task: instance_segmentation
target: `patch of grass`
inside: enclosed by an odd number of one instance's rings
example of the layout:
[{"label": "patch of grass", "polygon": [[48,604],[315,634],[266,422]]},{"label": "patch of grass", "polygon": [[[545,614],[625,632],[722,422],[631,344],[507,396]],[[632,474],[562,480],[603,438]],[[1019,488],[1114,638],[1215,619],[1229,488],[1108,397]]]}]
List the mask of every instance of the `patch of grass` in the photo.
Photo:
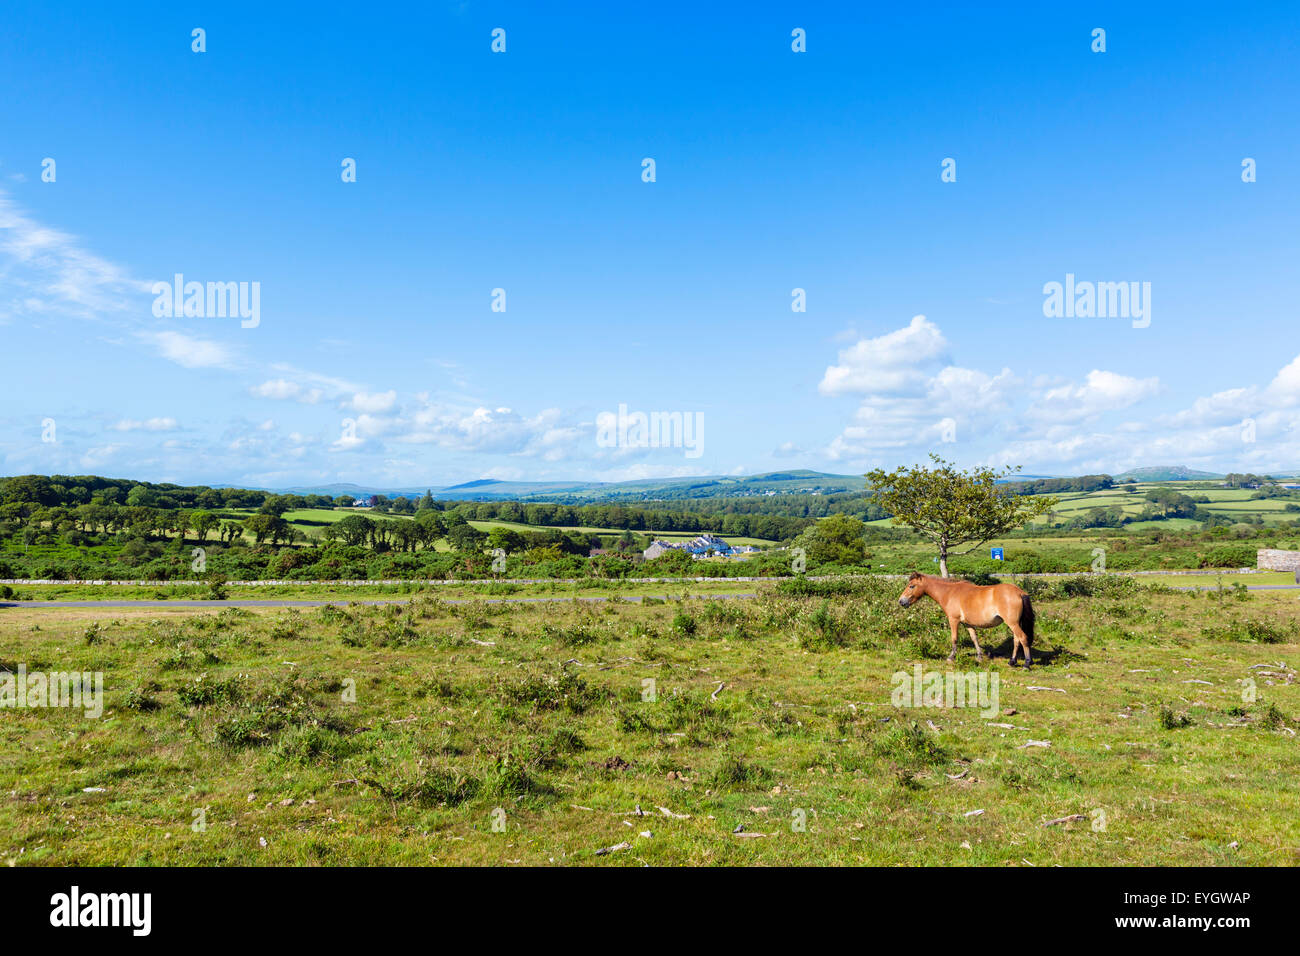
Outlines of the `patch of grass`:
[{"label": "patch of grass", "polygon": [[609,698],[607,692],[589,685],[585,679],[566,669],[554,674],[538,674],[520,679],[498,681],[496,692],[511,704],[530,705],[533,709],[541,711],[564,711],[574,714],[580,714]]},{"label": "patch of grass", "polygon": [[125,709],[141,713],[148,713],[159,709],[162,705],[151,693],[152,687],[138,686],[130,689],[123,697],[122,705]]},{"label": "patch of grass", "polygon": [[802,618],[799,633],[799,646],[806,650],[817,651],[827,651],[847,646],[850,640],[851,624],[846,614],[832,612],[829,601],[823,601],[816,609]]},{"label": "patch of grass", "polygon": [[176,687],[176,696],[179,703],[186,707],[204,707],[216,704],[232,704],[238,701],[241,695],[241,684],[237,677],[219,681],[212,679],[205,673],[195,680]]},{"label": "patch of grass", "polygon": [[1300,636],[1300,621],[1293,620],[1288,624],[1276,623],[1271,621],[1252,619],[1230,621],[1228,624],[1204,626],[1201,630],[1203,636],[1212,640],[1245,643],[1277,644],[1288,643],[1295,643]]},{"label": "patch of grass", "polygon": [[906,723],[896,723],[876,741],[874,749],[876,756],[909,768],[937,766],[948,762],[950,757],[934,736],[913,720]]},{"label": "patch of grass", "polygon": [[712,789],[721,791],[732,790],[756,790],[768,788],[773,777],[771,771],[756,764],[732,755],[725,755],[714,769],[709,779],[709,784]]}]

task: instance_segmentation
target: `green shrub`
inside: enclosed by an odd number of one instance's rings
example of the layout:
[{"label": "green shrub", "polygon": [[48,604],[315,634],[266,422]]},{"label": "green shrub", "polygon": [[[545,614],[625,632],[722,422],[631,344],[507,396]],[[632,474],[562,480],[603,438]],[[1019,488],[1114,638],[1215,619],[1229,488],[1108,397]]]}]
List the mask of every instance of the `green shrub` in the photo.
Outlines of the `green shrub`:
[{"label": "green shrub", "polygon": [[713,771],[709,779],[711,788],[715,790],[749,790],[764,789],[769,785],[773,775],[769,770],[731,755],[725,755]]},{"label": "green shrub", "polygon": [[1189,726],[1192,722],[1191,717],[1184,713],[1176,713],[1166,705],[1162,705],[1157,716],[1157,723],[1160,728],[1166,730],[1180,729]]},{"label": "green shrub", "polygon": [[1291,621],[1288,627],[1262,620],[1247,619],[1232,621],[1223,625],[1210,625],[1202,628],[1202,636],[1212,639],[1241,643],[1279,644],[1296,642],[1300,637],[1300,621]]}]

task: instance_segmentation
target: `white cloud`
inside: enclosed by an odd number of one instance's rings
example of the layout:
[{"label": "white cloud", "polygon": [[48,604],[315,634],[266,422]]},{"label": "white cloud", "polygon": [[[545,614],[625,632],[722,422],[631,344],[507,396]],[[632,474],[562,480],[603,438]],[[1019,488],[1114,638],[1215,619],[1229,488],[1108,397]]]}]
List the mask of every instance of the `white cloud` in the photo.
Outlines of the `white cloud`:
[{"label": "white cloud", "polygon": [[688,465],[670,465],[641,462],[597,473],[596,480],[607,482],[631,481],[649,479],[692,477],[701,475],[701,468]]},{"label": "white cloud", "polygon": [[234,366],[234,354],[230,348],[218,342],[199,338],[175,331],[140,333],[140,338],[150,344],[165,358],[187,368],[230,368]]},{"label": "white cloud", "polygon": [[296,383],[281,379],[276,379],[264,382],[249,389],[250,393],[257,397],[280,400],[292,398],[298,395],[301,391],[301,387]]},{"label": "white cloud", "polygon": [[76,315],[81,318],[128,310],[133,295],[145,296],[150,286],[146,281],[132,278],[120,267],[85,250],[73,235],[40,224],[27,217],[6,194],[0,192],[0,271],[4,276],[5,293],[0,298],[0,321],[21,317]]},{"label": "white cloud", "polygon": [[359,391],[354,394],[347,404],[354,410],[366,413],[381,413],[391,410],[396,403],[397,395],[395,389],[379,393],[374,393]]},{"label": "white cloud", "polygon": [[1275,402],[1290,404],[1300,403],[1300,354],[1281,370],[1267,388],[1269,399]]},{"label": "white cloud", "polygon": [[1158,378],[1138,378],[1095,368],[1077,383],[1035,376],[1028,381],[1008,367],[994,373],[950,364],[948,343],[938,326],[917,315],[907,326],[874,339],[863,340],[839,353],[839,363],[827,369],[819,389],[825,394],[859,393],[863,398],[851,421],[823,450],[829,460],[857,464],[903,459],[918,460],[953,443],[951,454],[1004,441],[1009,442],[998,454],[1012,464],[1050,462],[1081,461],[1104,450],[1114,454],[1115,440],[1101,432],[1079,433],[1077,425],[1130,407],[1159,393]]},{"label": "white cloud", "polygon": [[866,461],[878,454],[912,448],[932,448],[945,440],[954,424],[961,433],[992,420],[994,415],[1005,411],[1021,382],[1008,368],[994,374],[948,364],[949,346],[939,327],[919,314],[905,327],[872,339],[864,339],[839,353],[839,364],[828,368],[819,387],[824,394],[860,393],[863,397],[852,422],[823,451],[833,461]]},{"label": "white cloud", "polygon": [[863,393],[895,393],[922,390],[927,377],[922,370],[940,361],[946,355],[948,344],[939,329],[922,315],[916,315],[906,327],[873,339],[862,339],[852,346],[839,352],[839,364],[827,368],[819,387],[824,394]]},{"label": "white cloud", "polygon": [[132,431],[151,431],[158,432],[175,430],[178,426],[176,419],[169,417],[155,417],[144,421],[129,419],[123,419],[109,426],[112,430],[127,432]]},{"label": "white cloud", "polygon": [[976,412],[991,412],[1005,409],[1011,396],[1021,380],[1005,367],[995,376],[977,370],[948,366],[937,373],[927,384],[927,400],[934,411],[948,415],[960,413],[967,416]]},{"label": "white cloud", "polygon": [[1198,397],[1189,407],[1174,414],[1160,417],[1157,422],[1165,428],[1201,428],[1238,422],[1253,412],[1259,403],[1259,390],[1252,386],[1227,390],[1208,396]]},{"label": "white cloud", "polygon": [[559,409],[547,409],[531,417],[522,416],[506,406],[493,409],[481,406],[472,409],[452,407],[436,403],[426,403],[401,423],[405,431],[398,440],[415,443],[426,443],[461,451],[540,456],[552,461],[564,459],[584,434],[584,430],[563,420]]},{"label": "white cloud", "polygon": [[1124,409],[1156,394],[1159,388],[1159,378],[1138,379],[1112,372],[1093,369],[1082,383],[1073,383],[1047,390],[1031,407],[1031,412],[1036,417],[1053,421],[1080,421],[1092,418],[1105,412]]},{"label": "white cloud", "polygon": [[106,445],[91,447],[81,458],[81,465],[88,470],[93,470],[115,461],[120,457],[122,452],[129,450],[129,446],[118,443],[114,443]]}]

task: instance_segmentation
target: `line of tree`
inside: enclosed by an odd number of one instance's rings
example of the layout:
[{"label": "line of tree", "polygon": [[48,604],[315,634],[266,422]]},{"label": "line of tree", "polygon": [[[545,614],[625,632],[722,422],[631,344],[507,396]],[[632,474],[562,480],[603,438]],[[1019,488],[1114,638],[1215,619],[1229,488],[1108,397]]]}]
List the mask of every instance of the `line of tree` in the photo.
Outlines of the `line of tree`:
[{"label": "line of tree", "polygon": [[431,497],[420,501],[416,515],[431,507],[469,520],[504,521],[538,527],[580,527],[605,528],[638,532],[712,532],[725,535],[783,541],[794,537],[816,519],[761,514],[696,512],[610,505],[571,505],[506,501],[471,502],[435,501]]},{"label": "line of tree", "polygon": [[1113,477],[1104,473],[1074,477],[1048,478],[1006,482],[1006,486],[1012,493],[1020,495],[1052,495],[1064,493],[1087,493],[1111,489],[1114,485]]},{"label": "line of tree", "polygon": [[[98,527],[107,532],[161,518],[146,518],[147,513],[222,512],[251,509],[278,518],[291,510],[349,508],[356,503],[352,496],[297,495],[243,489],[157,484],[93,476],[27,475],[0,480],[0,507],[66,508],[80,527]],[[753,507],[692,508],[632,507],[621,505],[573,505],[508,501],[477,502],[435,499],[429,490],[422,497],[372,495],[370,512],[414,517],[426,511],[456,514],[466,520],[501,520],[537,527],[595,527],[646,532],[703,532],[786,541],[796,536],[815,519],[837,511],[827,502],[815,507],[790,507],[806,513],[796,515],[762,513]],[[254,532],[268,538],[285,531],[278,525],[259,521]],[[816,496],[800,496],[816,502]]]},{"label": "line of tree", "polygon": [[350,504],[353,500],[347,496],[333,498],[323,495],[282,495],[261,490],[188,486],[92,476],[25,475],[0,479],[0,504],[17,503],[70,507],[91,504],[157,508],[162,510],[201,509],[211,510],[261,508],[268,500],[277,499],[284,503],[280,511],[299,508],[330,508],[338,506],[344,498]]}]

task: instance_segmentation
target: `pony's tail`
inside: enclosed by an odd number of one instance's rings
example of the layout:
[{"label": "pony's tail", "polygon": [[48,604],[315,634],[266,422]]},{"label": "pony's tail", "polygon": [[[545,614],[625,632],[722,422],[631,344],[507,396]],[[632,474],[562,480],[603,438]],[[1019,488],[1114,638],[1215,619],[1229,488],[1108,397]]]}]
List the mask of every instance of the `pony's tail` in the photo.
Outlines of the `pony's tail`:
[{"label": "pony's tail", "polygon": [[1030,598],[1027,594],[1022,597],[1022,608],[1018,624],[1026,635],[1026,644],[1032,647],[1034,638],[1036,615]]}]

